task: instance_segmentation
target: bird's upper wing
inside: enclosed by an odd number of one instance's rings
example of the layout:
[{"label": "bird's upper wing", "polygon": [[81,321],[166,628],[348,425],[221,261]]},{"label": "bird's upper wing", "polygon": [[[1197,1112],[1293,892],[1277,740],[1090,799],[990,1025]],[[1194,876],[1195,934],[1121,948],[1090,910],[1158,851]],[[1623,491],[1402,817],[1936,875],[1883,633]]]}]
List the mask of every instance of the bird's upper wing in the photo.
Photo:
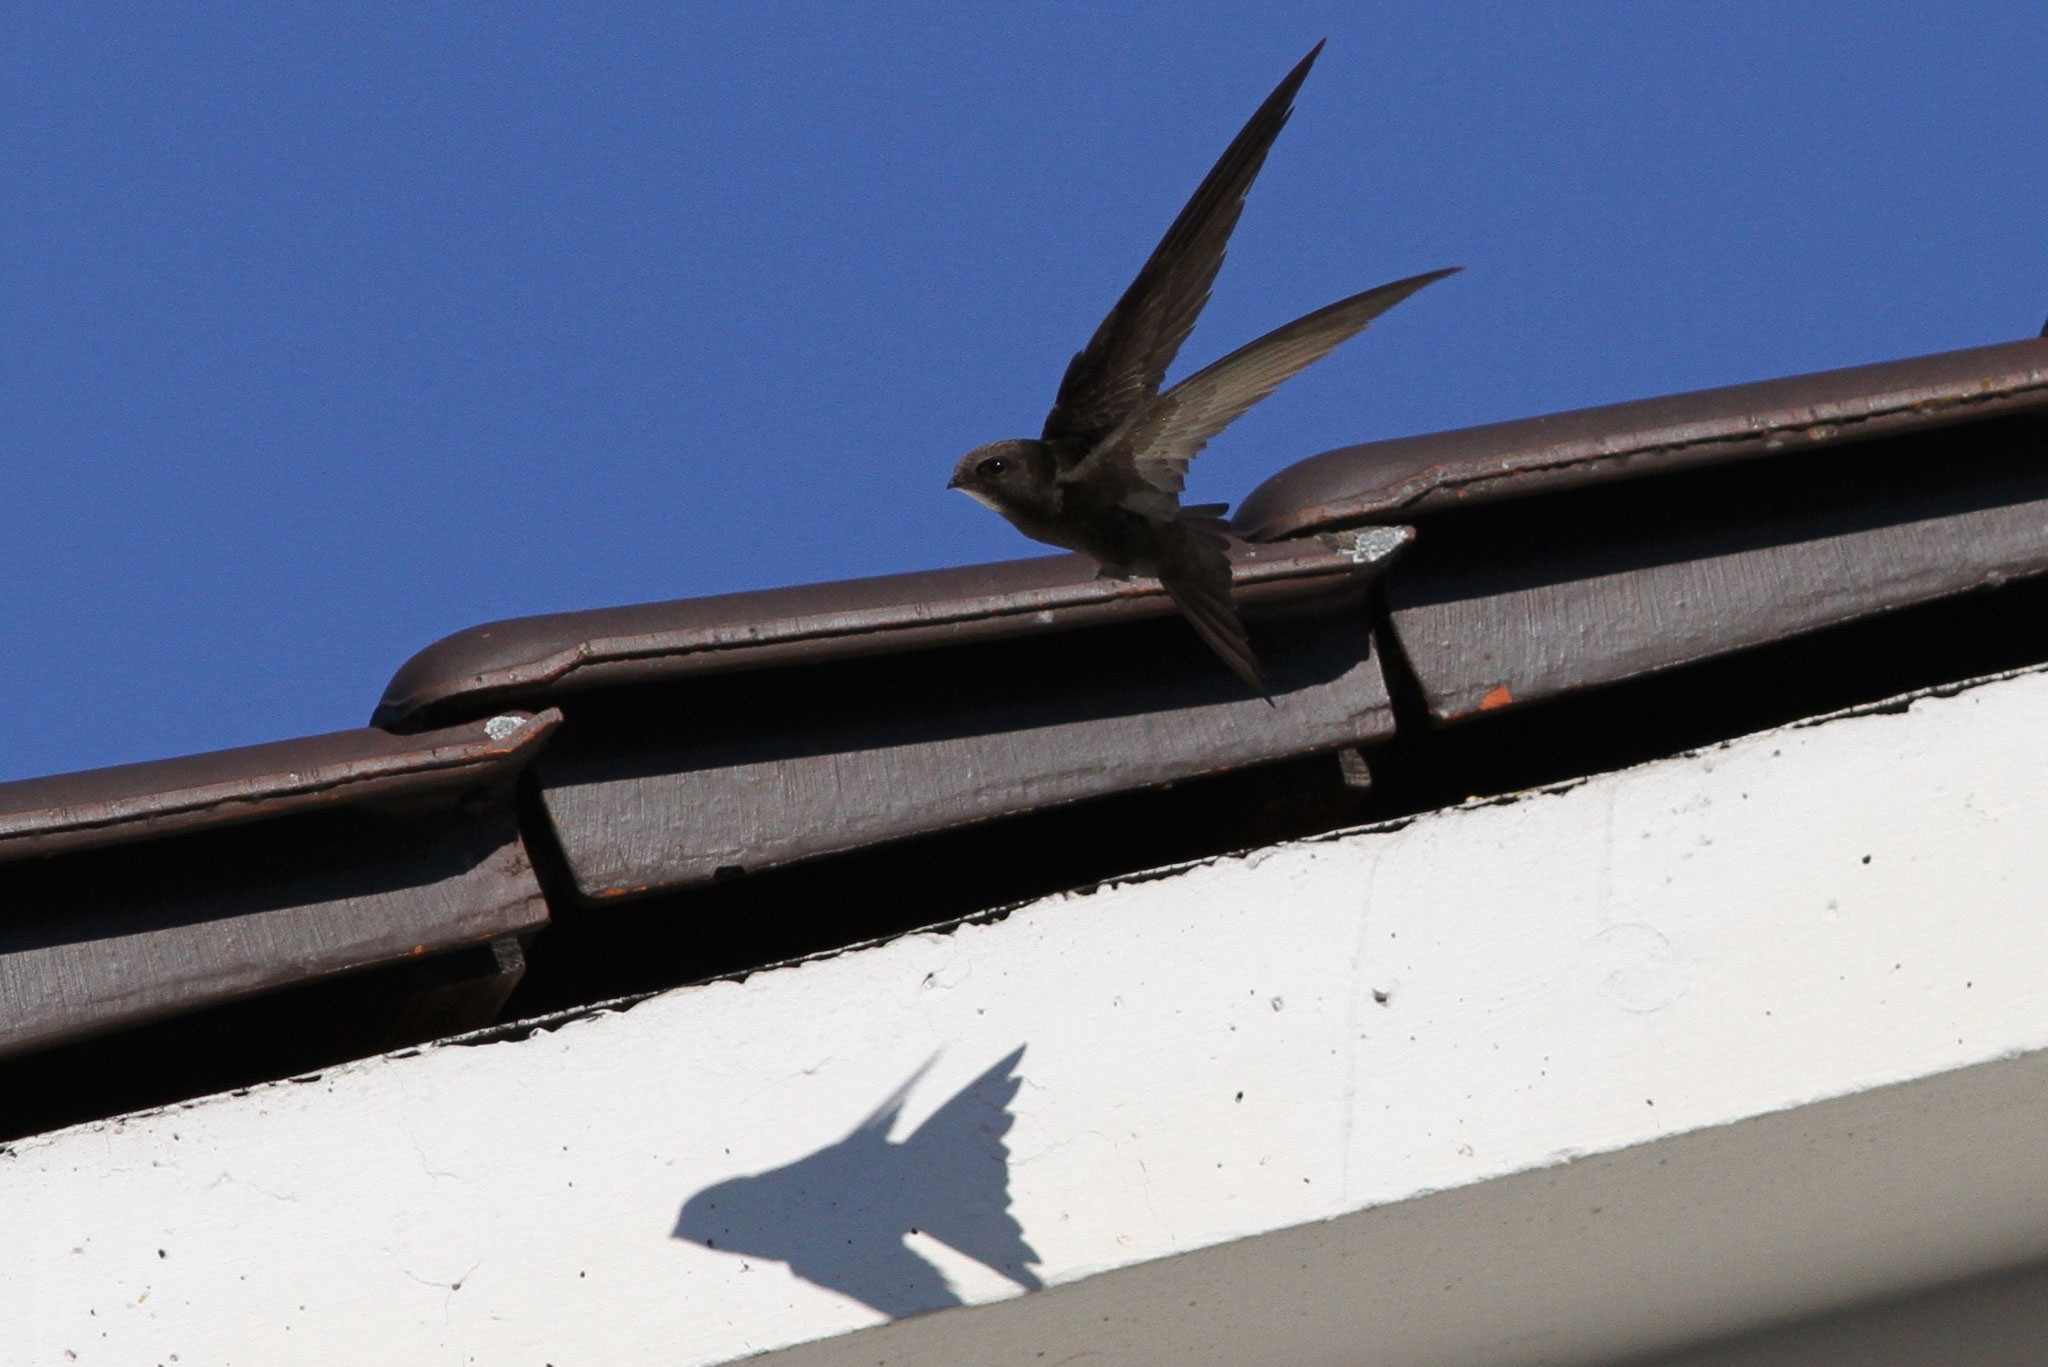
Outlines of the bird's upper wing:
[{"label": "bird's upper wing", "polygon": [[1042,439],[1086,451],[1156,392],[1207,301],[1247,193],[1271,145],[1291,113],[1292,100],[1324,44],[1319,43],[1274,90],[1237,135],[1173,223],[1131,285],[1069,365],[1041,435]]},{"label": "bird's upper wing", "polygon": [[1428,284],[1456,272],[1453,268],[1414,276],[1344,299],[1274,330],[1185,379],[1132,414],[1071,469],[1058,476],[1062,484],[1091,486],[1107,499],[1157,521],[1170,521],[1179,510],[1178,500],[1190,462],[1213,437],[1285,381],[1360,331],[1373,319]]}]

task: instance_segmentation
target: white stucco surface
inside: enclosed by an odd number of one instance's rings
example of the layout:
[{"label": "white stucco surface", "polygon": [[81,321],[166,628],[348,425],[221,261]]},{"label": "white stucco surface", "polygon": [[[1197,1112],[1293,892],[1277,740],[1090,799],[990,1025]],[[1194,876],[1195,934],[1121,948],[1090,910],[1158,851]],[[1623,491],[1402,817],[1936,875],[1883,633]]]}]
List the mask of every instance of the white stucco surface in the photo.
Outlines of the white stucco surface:
[{"label": "white stucco surface", "polygon": [[[881,1322],[883,1313],[768,1261],[675,1238],[682,1203],[714,1184],[782,1169],[837,1145],[913,1077],[903,1110],[866,1166],[917,1162],[943,1187],[945,1155],[908,1143],[928,1116],[1020,1046],[1007,1172],[1010,1207],[1048,1285],[1754,1117],[2048,1048],[2048,677],[2033,672],[1889,711],[1789,729],[1552,791],[1236,857],[1024,907],[1007,917],[655,998],[515,1041],[444,1047],[10,1145],[0,1159],[12,1275],[0,1280],[0,1341],[22,1362],[715,1364]],[[900,1242],[970,1304],[1018,1294],[1018,1284],[921,1232]],[[780,1235],[800,1240],[829,1191],[790,1204]],[[794,1178],[747,1187],[770,1206]],[[963,1169],[951,1190],[988,1187],[987,1173]]]}]

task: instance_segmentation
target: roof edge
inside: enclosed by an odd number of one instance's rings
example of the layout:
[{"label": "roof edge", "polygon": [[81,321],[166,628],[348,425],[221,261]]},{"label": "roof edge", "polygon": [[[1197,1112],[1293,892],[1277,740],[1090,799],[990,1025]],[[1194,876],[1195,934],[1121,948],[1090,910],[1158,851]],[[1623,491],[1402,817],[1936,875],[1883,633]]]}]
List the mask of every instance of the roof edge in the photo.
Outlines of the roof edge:
[{"label": "roof edge", "polygon": [[2031,339],[1651,398],[1336,449],[1306,459],[1275,474],[1246,497],[1234,519],[1241,534],[1263,542],[1366,520],[1415,515],[1452,506],[1530,495],[1554,488],[1602,482],[1910,432],[2048,406],[2048,339]]},{"label": "roof edge", "polygon": [[265,819],[310,808],[343,806],[472,786],[515,772],[531,759],[562,719],[559,711],[517,713],[400,739],[368,728],[189,756],[0,784],[0,862]]},{"label": "roof edge", "polygon": [[[569,688],[802,663],[1000,638],[1171,614],[1173,607],[1156,579],[1104,579],[1084,556],[1059,556],[501,621],[466,629],[427,646],[397,671],[370,721],[373,726],[407,731],[460,705],[467,714]],[[1311,602],[1358,588],[1413,538],[1406,528],[1376,528],[1369,531],[1236,546],[1232,553],[1238,593],[1252,610]]]}]

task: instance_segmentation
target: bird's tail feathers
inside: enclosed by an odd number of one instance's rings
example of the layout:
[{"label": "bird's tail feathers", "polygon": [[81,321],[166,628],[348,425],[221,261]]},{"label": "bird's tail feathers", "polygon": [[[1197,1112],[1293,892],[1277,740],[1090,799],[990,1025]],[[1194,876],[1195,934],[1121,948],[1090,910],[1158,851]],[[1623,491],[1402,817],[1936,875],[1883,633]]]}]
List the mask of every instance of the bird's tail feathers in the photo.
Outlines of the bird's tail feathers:
[{"label": "bird's tail feathers", "polygon": [[1228,556],[1229,534],[1222,516],[1228,504],[1208,504],[1184,508],[1175,523],[1184,533],[1195,573],[1161,575],[1161,582],[1172,600],[1209,647],[1269,705],[1274,705],[1245,628],[1231,600],[1232,575]]}]

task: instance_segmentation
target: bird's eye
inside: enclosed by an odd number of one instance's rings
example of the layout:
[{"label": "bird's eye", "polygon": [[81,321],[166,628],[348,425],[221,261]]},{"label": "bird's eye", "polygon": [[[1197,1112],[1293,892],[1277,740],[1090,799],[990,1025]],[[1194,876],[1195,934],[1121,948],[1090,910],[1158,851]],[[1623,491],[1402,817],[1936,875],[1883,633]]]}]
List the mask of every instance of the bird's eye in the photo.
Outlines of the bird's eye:
[{"label": "bird's eye", "polygon": [[1001,476],[1008,468],[1009,463],[1004,457],[991,457],[980,462],[976,468],[979,475],[988,478],[995,478]]}]

